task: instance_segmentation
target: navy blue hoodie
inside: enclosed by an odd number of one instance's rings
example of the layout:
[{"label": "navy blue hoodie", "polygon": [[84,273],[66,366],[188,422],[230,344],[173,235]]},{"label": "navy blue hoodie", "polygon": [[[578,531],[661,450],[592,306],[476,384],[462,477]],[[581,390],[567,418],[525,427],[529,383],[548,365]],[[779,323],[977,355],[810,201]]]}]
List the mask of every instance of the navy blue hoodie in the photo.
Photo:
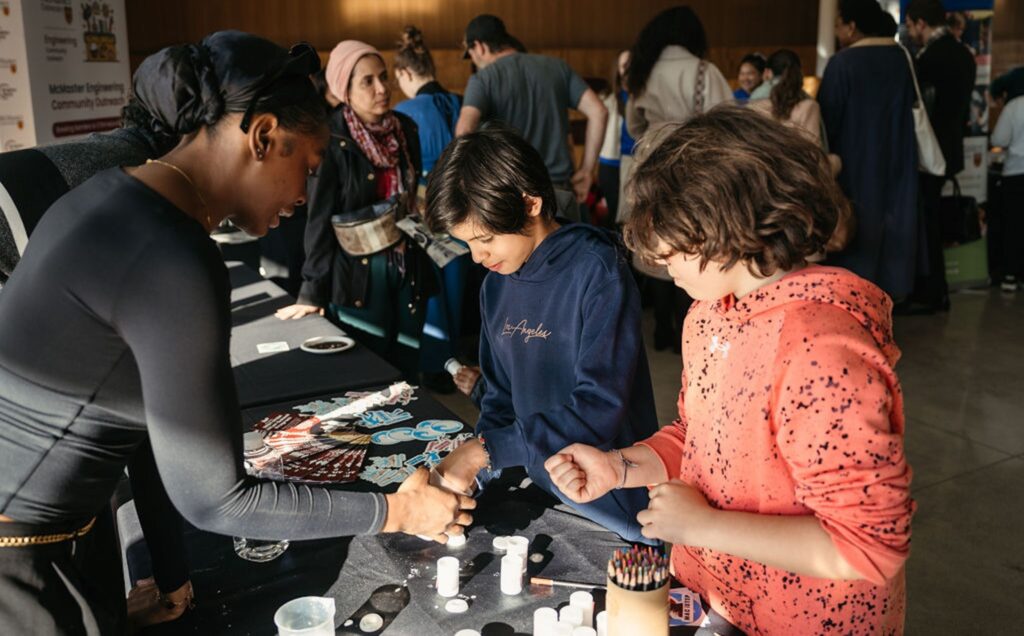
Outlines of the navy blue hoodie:
[{"label": "navy blue hoodie", "polygon": [[489,273],[482,286],[480,363],[487,386],[476,431],[483,436],[494,469],[523,465],[536,484],[629,541],[644,541],[635,515],[649,505],[646,488],[615,490],[590,504],[572,504],[551,482],[542,463],[566,446],[577,442],[605,449],[626,447],[651,435],[658,429],[649,370],[641,334],[641,309],[639,293],[617,234],[585,224],[567,224],[552,233],[541,243],[520,270],[508,276]]}]

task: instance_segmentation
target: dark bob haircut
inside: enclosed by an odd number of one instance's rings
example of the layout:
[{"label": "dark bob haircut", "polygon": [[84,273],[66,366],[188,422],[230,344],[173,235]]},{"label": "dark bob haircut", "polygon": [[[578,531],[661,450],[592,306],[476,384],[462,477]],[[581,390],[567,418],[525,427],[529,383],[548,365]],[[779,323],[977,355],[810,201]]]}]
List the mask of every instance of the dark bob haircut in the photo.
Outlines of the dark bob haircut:
[{"label": "dark bob haircut", "polygon": [[542,202],[541,218],[553,218],[556,210],[554,189],[540,154],[510,127],[489,122],[479,130],[453,140],[439,158],[429,177],[426,193],[426,222],[433,232],[447,232],[472,216],[479,225],[496,234],[525,233],[528,217],[524,194],[540,198]]},{"label": "dark bob haircut", "polygon": [[723,105],[670,131],[636,169],[627,190],[633,212],[624,229],[626,244],[648,261],[669,255],[654,253],[659,238],[676,252],[700,256],[702,269],[712,260],[728,268],[743,262],[754,275],[766,276],[802,265],[808,257],[824,251],[841,215],[850,206],[831,173],[827,158],[819,146],[794,130],[766,116],[741,107]]}]

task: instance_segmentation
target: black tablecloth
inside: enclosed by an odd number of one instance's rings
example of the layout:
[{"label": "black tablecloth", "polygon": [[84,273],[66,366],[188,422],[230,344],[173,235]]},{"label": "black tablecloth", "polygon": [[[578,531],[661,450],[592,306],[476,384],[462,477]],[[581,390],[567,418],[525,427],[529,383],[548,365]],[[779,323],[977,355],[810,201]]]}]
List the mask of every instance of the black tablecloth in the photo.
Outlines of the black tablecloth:
[{"label": "black tablecloth", "polygon": [[[504,596],[499,588],[500,556],[491,549],[494,536],[518,534],[531,539],[530,553],[540,555],[528,564],[528,574],[567,580],[603,583],[605,565],[613,549],[626,545],[620,538],[578,515],[532,485],[523,484],[524,473],[510,471],[483,494],[465,547],[453,548],[401,534],[293,542],[285,554],[273,562],[261,564],[247,562],[234,555],[231,539],[188,528],[186,541],[198,606],[178,621],[146,630],[146,634],[274,634],[273,614],[284,602],[302,596],[327,596],[337,602],[336,624],[340,634],[357,633],[360,616],[374,610],[387,620],[383,634],[449,635],[462,628],[482,630],[484,634],[523,634],[532,631],[532,612],[539,607],[559,607],[567,603],[572,589],[525,586],[522,595]],[[446,599],[437,595],[433,587],[437,558],[448,555],[458,556],[464,568],[459,596],[471,603],[466,614],[451,614],[445,610]],[[130,503],[119,511],[118,520],[131,580],[149,576],[149,557]],[[404,409],[413,419],[373,429],[415,428],[423,420],[456,420],[442,405],[417,391],[417,399],[406,405],[381,406],[380,410]],[[427,440],[372,446],[363,469],[374,464],[374,459],[402,453],[408,459],[424,451]],[[243,418],[249,427],[267,415],[291,411],[298,404],[284,403],[245,410]],[[383,487],[361,480],[339,487],[390,492],[397,488],[399,481]],[[324,409],[336,394],[301,402],[308,407],[318,400]],[[603,591],[596,591],[597,612],[604,607]]]},{"label": "black tablecloth", "polygon": [[[274,283],[264,280],[252,268],[233,262],[229,267],[232,289],[231,299],[233,328],[230,351],[240,405],[244,408],[307,396],[392,382],[400,377],[400,372],[360,344],[344,352],[324,355],[306,353],[298,348],[303,341],[311,337],[340,335],[344,332],[319,315],[311,315],[298,320],[281,321],[274,316],[276,310],[294,303],[293,299]],[[258,344],[286,342],[289,348],[286,352],[259,354]]]},{"label": "black tablecloth", "polygon": [[[626,545],[620,538],[589,521],[529,483],[521,471],[508,471],[482,495],[465,547],[451,548],[406,535],[398,534],[293,542],[283,556],[267,564],[250,563],[235,556],[230,538],[203,532],[186,525],[186,545],[197,607],[179,620],[145,629],[143,634],[276,634],[272,614],[286,601],[306,595],[335,598],[337,634],[360,634],[359,618],[372,610],[386,618],[382,634],[448,635],[466,627],[476,629],[486,636],[508,636],[531,633],[534,609],[565,606],[573,589],[525,586],[522,595],[506,596],[500,592],[500,556],[490,545],[494,536],[518,534],[531,539],[530,554],[540,556],[528,563],[528,574],[564,580],[604,583],[604,568],[613,549]],[[337,327],[316,316],[282,323],[272,314],[293,299],[245,265],[229,265],[232,284],[232,358],[247,427],[269,415],[286,412],[309,414],[330,409],[335,398],[345,398],[347,391],[379,388],[397,379],[399,373],[361,346],[341,354],[317,356],[296,349],[307,337],[338,334]],[[149,554],[131,502],[118,509],[119,532],[130,582],[150,576]],[[449,614],[433,587],[437,558],[457,555],[463,566],[460,594],[471,606],[466,614]],[[412,415],[410,419],[372,428],[371,432],[413,429],[428,420],[458,421],[447,409],[417,389],[415,401],[378,407],[392,414],[399,408]],[[364,467],[364,475],[393,455],[404,455],[402,462],[422,457],[430,441],[423,439],[370,447]],[[398,488],[402,473],[391,483],[383,486],[361,479],[338,488],[390,492]],[[256,343],[286,341],[291,349],[286,353],[258,355]],[[603,591],[595,591],[595,614],[604,607]],[[446,436],[453,439],[469,431],[464,427]],[[671,633],[693,633],[692,628]]]},{"label": "black tablecloth", "polygon": [[[528,575],[601,583],[607,559],[615,548],[625,545],[620,539],[589,521],[552,506],[553,501],[533,487],[501,491],[491,490],[483,497],[465,546],[453,549],[408,535],[394,534],[293,543],[282,557],[265,565],[243,561],[234,554],[230,539],[190,529],[186,536],[196,595],[196,608],[177,621],[145,630],[145,634],[276,634],[272,615],[283,603],[305,595],[335,598],[337,634],[358,634],[359,617],[373,610],[389,622],[381,633],[394,635],[449,636],[462,628],[474,628],[486,634],[529,634],[532,630],[532,613],[539,607],[559,608],[567,603],[572,589],[526,586],[520,596],[504,596],[499,589],[500,556],[491,547],[493,536],[518,534],[531,539],[530,553],[543,555],[542,563],[528,563]],[[463,567],[459,598],[467,598],[471,608],[464,615],[446,612],[444,599],[433,588],[437,558],[450,555],[458,557]],[[144,549],[134,543],[139,529],[131,526],[121,536],[129,542],[129,573],[137,579],[149,574]],[[604,607],[603,592],[597,589],[595,614]],[[122,508],[118,522],[125,527],[131,508]]]}]

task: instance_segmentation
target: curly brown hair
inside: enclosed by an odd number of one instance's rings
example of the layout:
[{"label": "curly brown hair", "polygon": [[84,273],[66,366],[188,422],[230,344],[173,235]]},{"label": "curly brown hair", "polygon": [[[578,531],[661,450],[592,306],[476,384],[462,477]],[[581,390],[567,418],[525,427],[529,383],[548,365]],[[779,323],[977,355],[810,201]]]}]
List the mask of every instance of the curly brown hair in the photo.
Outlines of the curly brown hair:
[{"label": "curly brown hair", "polygon": [[754,275],[769,276],[778,270],[787,271],[805,263],[808,257],[823,251],[841,215],[848,212],[849,204],[833,176],[822,148],[791,128],[743,107],[721,106],[671,129],[636,169],[627,190],[633,212],[623,229],[627,245],[647,261],[668,255],[654,253],[659,238],[675,251],[700,256],[702,270],[711,260],[727,268],[742,262]]}]

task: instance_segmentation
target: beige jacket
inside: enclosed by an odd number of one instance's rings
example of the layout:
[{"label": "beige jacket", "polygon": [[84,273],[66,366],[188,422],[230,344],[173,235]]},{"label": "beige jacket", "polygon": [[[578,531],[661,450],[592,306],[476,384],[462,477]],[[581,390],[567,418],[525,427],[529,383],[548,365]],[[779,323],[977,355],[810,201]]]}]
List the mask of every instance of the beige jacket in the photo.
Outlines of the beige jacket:
[{"label": "beige jacket", "polygon": [[[648,79],[644,93],[638,98],[630,98],[626,107],[627,129],[632,137],[639,140],[644,133],[671,123],[683,123],[694,115],[695,88],[700,59],[681,46],[670,45],[663,50]],[[733,100],[733,93],[727,81],[717,67],[708,62],[706,67],[704,83],[704,112],[721,103]]]},{"label": "beige jacket", "polygon": [[[788,119],[781,122],[803,133],[811,140],[823,146],[820,107],[814,99],[808,98],[800,101],[793,108]],[[770,99],[763,99],[749,102],[749,107],[773,119],[772,104]]]}]

